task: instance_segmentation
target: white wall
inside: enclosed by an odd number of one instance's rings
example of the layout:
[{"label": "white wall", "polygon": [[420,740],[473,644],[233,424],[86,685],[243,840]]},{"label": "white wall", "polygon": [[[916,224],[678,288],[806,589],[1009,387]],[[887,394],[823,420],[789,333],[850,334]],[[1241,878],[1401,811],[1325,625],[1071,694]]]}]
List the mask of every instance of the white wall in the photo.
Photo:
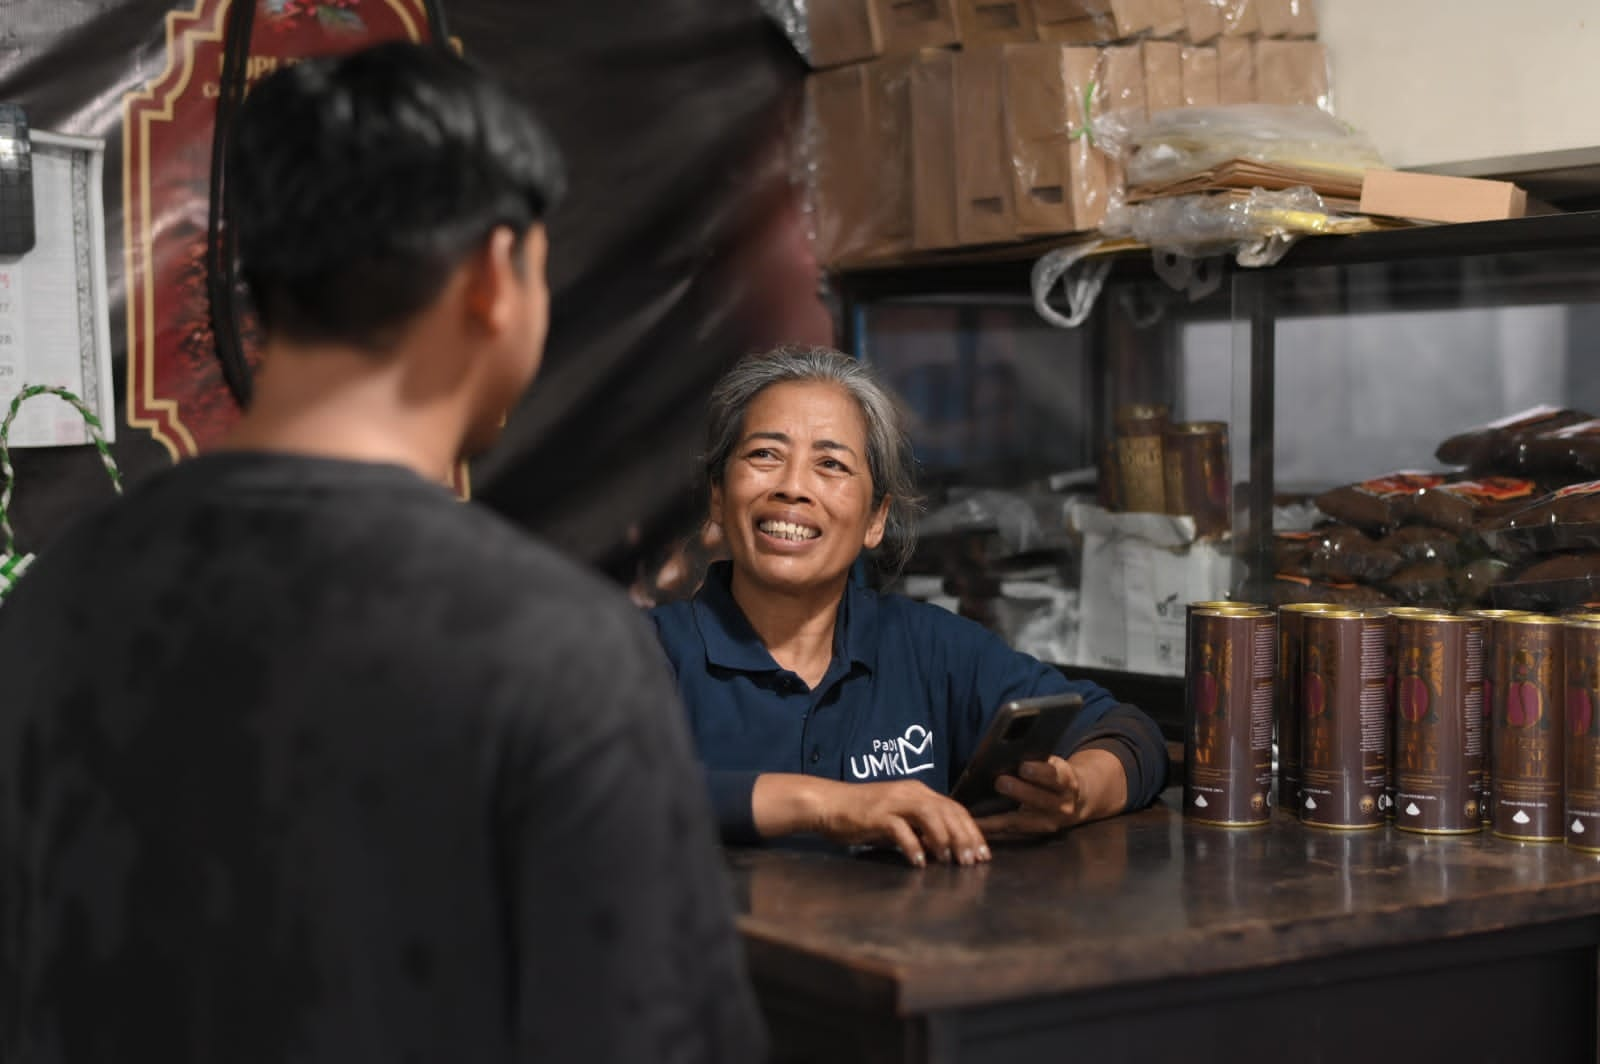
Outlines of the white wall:
[{"label": "white wall", "polygon": [[1429,166],[1492,158],[1600,147],[1600,0],[1316,0],[1322,37],[1329,50],[1336,110],[1340,116],[1369,135],[1390,166],[1403,167]]}]

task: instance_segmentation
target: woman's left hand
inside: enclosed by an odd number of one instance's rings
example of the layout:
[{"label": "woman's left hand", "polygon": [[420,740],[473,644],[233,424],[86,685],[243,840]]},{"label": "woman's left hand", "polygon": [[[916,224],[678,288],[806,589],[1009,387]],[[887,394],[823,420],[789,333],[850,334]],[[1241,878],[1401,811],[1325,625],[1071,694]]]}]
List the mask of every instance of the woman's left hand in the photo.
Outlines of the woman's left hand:
[{"label": "woman's left hand", "polygon": [[1069,759],[1054,755],[1047,760],[1025,762],[1016,775],[1001,775],[996,782],[997,792],[1020,803],[1021,809],[980,819],[977,826],[988,838],[1025,837],[1053,834],[1071,826],[1120,813],[1127,803],[1126,774],[1118,757],[1101,749],[1086,749],[1073,754]]}]

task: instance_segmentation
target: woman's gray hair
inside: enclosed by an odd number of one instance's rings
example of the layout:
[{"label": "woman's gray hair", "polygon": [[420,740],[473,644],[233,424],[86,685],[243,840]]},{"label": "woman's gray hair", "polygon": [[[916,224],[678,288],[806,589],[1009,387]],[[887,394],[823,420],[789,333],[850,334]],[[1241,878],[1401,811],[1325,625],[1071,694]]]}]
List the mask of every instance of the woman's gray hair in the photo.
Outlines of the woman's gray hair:
[{"label": "woman's gray hair", "polygon": [[898,575],[915,550],[916,520],[923,503],[916,490],[913,452],[897,402],[863,362],[838,351],[823,347],[786,346],[742,358],[716,385],[710,398],[706,450],[702,459],[706,486],[721,485],[733,449],[742,436],[746,412],[757,396],[773,385],[791,382],[831,382],[844,388],[856,401],[866,426],[866,460],[872,484],[872,504],[875,508],[886,496],[890,499],[884,538],[876,556],[881,570],[891,578]]}]

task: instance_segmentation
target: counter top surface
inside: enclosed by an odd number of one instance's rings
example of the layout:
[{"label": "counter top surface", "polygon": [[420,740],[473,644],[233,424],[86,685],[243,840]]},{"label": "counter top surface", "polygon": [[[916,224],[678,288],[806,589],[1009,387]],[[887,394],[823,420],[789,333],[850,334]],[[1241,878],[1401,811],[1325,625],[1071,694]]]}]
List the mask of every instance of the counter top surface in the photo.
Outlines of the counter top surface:
[{"label": "counter top surface", "polygon": [[858,1002],[876,1000],[902,1014],[1265,967],[1370,948],[1455,937],[1600,914],[1600,859],[1556,844],[1521,844],[1489,836],[1422,836],[1385,828],[1361,833],[1309,829],[1281,812],[1260,829],[1228,829],[1187,823],[1177,812],[1178,793],[1170,790],[1154,808],[1077,829],[1043,843],[998,846],[988,867],[911,869],[894,857],[764,848],[729,851],[740,924],[756,974]]}]

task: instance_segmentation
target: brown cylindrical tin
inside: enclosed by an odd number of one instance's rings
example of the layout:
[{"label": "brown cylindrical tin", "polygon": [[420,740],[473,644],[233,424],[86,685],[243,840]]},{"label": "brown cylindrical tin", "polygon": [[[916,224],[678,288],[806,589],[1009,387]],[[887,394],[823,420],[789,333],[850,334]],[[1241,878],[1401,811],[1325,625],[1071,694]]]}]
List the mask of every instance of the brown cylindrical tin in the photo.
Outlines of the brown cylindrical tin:
[{"label": "brown cylindrical tin", "polygon": [[1303,717],[1301,678],[1305,615],[1341,609],[1334,604],[1294,603],[1279,607],[1278,631],[1279,649],[1275,704],[1278,752],[1278,807],[1297,813],[1300,807],[1301,761],[1301,740]]},{"label": "brown cylindrical tin", "polygon": [[1383,608],[1390,618],[1388,629],[1386,664],[1386,688],[1390,709],[1390,722],[1388,762],[1388,775],[1384,795],[1380,802],[1387,819],[1392,821],[1396,819],[1396,787],[1395,770],[1398,754],[1396,743],[1397,730],[1395,726],[1394,709],[1396,702],[1396,664],[1397,660],[1396,633],[1399,618],[1408,616],[1433,614],[1439,612],[1436,608],[1424,607],[1392,606]]},{"label": "brown cylindrical tin", "polygon": [[1119,409],[1116,419],[1115,450],[1119,500],[1124,510],[1130,512],[1165,512],[1164,435],[1169,423],[1168,407],[1157,404],[1130,404]]},{"label": "brown cylindrical tin", "polygon": [[1500,707],[1492,719],[1494,784],[1491,826],[1496,835],[1526,841],[1560,841],[1563,837],[1563,789],[1565,766],[1563,755],[1564,663],[1564,625],[1558,618],[1531,614],[1498,619],[1497,632],[1505,641],[1504,694],[1495,694]]},{"label": "brown cylindrical tin", "polygon": [[1566,671],[1564,809],[1564,835],[1568,846],[1582,851],[1600,853],[1600,718],[1600,633],[1600,619],[1566,622],[1563,649]]},{"label": "brown cylindrical tin", "polygon": [[1264,825],[1270,817],[1272,708],[1277,635],[1275,614],[1267,610],[1195,609],[1188,616],[1187,642],[1184,816],[1197,821],[1232,826]]},{"label": "brown cylindrical tin", "polygon": [[1493,769],[1493,718],[1502,713],[1507,669],[1504,638],[1498,625],[1503,618],[1529,615],[1527,611],[1500,609],[1476,609],[1462,612],[1462,616],[1475,618],[1484,622],[1483,643],[1484,677],[1483,720],[1484,755],[1480,793],[1480,810],[1482,822],[1486,825],[1492,822]]},{"label": "brown cylindrical tin", "polygon": [[1395,786],[1396,822],[1401,830],[1433,834],[1472,834],[1482,829],[1480,808],[1483,749],[1483,621],[1441,612],[1430,614],[1407,614],[1396,617]]},{"label": "brown cylindrical tin", "polygon": [[1194,517],[1196,533],[1204,537],[1224,534],[1231,529],[1231,479],[1228,448],[1228,426],[1222,422],[1185,422],[1172,425],[1166,430],[1163,447],[1165,504],[1168,513]]},{"label": "brown cylindrical tin", "polygon": [[1378,828],[1385,821],[1381,803],[1386,785],[1389,738],[1389,706],[1386,659],[1389,618],[1382,610],[1338,610],[1305,615],[1302,672],[1302,768],[1300,818],[1306,825],[1342,829]]}]

